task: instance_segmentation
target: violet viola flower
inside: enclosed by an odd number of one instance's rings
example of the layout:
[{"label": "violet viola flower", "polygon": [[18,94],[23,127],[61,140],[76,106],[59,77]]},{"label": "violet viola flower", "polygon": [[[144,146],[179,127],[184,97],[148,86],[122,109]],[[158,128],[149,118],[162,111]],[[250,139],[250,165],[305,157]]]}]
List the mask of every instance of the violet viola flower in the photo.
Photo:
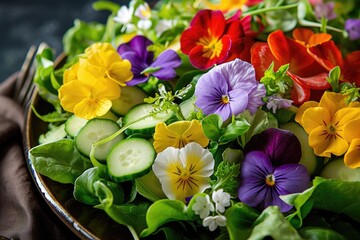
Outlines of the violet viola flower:
[{"label": "violet viola flower", "polygon": [[241,166],[241,173],[240,171],[241,183],[238,192],[238,196],[241,201],[251,206],[258,208],[262,210],[269,206],[275,205],[279,207],[282,212],[287,212],[293,207],[281,200],[279,196],[303,191],[308,187],[310,180],[309,174],[304,166],[298,163],[301,157],[301,148],[300,143],[294,134],[289,131],[274,128],[270,128],[251,138],[245,147],[245,158]]},{"label": "violet viola flower", "polygon": [[345,23],[345,29],[348,33],[349,35],[349,39],[351,40],[355,40],[360,39],[360,19],[347,19]]},{"label": "violet viola flower", "polygon": [[216,66],[208,72],[201,76],[198,81],[195,88],[195,97],[196,95],[195,105],[202,110],[204,114],[217,114],[221,116],[224,121],[233,115],[237,115],[248,109],[253,114],[255,113],[258,107],[264,104],[262,97],[266,96],[266,91],[264,85],[259,83],[255,78],[255,70],[251,64],[236,58],[235,60]]},{"label": "violet viola flower", "polygon": [[154,60],[154,53],[147,50],[147,47],[153,44],[150,40],[143,36],[138,35],[133,38],[130,42],[126,43],[120,45],[117,50],[121,57],[130,61],[132,65],[131,71],[132,71],[134,76],[132,80],[126,83],[131,86],[146,82],[151,75],[161,80],[169,80],[173,79],[176,75],[175,68],[181,65],[181,60],[177,53],[173,50],[167,50],[163,52]]}]

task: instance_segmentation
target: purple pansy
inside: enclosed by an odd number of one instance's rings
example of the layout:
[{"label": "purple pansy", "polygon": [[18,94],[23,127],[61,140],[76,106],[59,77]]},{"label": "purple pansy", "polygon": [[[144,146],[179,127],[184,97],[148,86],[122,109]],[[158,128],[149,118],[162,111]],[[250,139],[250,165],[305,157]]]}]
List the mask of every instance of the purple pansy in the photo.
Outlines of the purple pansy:
[{"label": "purple pansy", "polygon": [[264,104],[262,100],[266,93],[264,85],[259,83],[255,78],[255,71],[252,65],[239,59],[233,61],[216,66],[208,72],[201,76],[198,81],[195,88],[195,94],[196,98],[195,105],[201,109],[204,114],[217,114],[221,116],[224,121],[233,115],[237,115],[248,109],[252,114],[255,113],[258,107]]},{"label": "purple pansy", "polygon": [[163,52],[154,60],[154,54],[152,51],[148,51],[147,47],[153,44],[150,40],[143,36],[138,35],[133,38],[130,42],[120,45],[117,50],[121,57],[130,61],[132,65],[131,69],[133,73],[134,77],[131,81],[127,82],[127,85],[132,86],[145,82],[149,79],[150,75],[154,76],[160,80],[169,80],[173,79],[176,75],[175,68],[181,65],[181,59],[175,51],[171,50],[167,50]]},{"label": "purple pansy", "polygon": [[258,208],[262,210],[269,206],[275,205],[279,207],[282,212],[288,212],[292,207],[280,199],[280,195],[302,192],[308,187],[310,179],[309,175],[305,167],[299,163],[301,155],[301,148],[300,143],[294,134],[289,131],[274,128],[270,128],[255,136],[245,145],[245,158],[241,166],[240,179],[241,177],[241,184],[238,190],[238,196],[241,201],[251,206]]},{"label": "purple pansy", "polygon": [[347,19],[345,23],[345,29],[348,33],[349,35],[349,39],[351,40],[355,40],[360,39],[360,19]]}]

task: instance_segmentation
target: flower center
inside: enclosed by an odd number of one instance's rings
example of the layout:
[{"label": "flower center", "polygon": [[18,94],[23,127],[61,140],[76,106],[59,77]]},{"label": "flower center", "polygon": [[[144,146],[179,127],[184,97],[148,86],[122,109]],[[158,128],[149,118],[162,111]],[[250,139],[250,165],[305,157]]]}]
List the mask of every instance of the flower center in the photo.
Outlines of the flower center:
[{"label": "flower center", "polygon": [[337,137],[341,137],[338,132],[337,129],[337,124],[333,125],[334,124],[328,124],[327,126],[327,130],[324,130],[323,136],[324,135],[326,135],[326,139],[330,138],[330,139],[334,138],[335,140]]},{"label": "flower center", "polygon": [[228,95],[222,95],[222,99],[221,100],[223,104],[228,104],[230,100],[229,99]]},{"label": "flower center", "polygon": [[275,179],[273,175],[271,174],[267,176],[266,175],[266,180],[265,181],[267,185],[271,187],[275,185]]},{"label": "flower center", "polygon": [[210,59],[214,58],[215,57],[219,57],[221,53],[223,47],[223,43],[221,41],[217,41],[219,40],[215,38],[202,37],[204,38],[200,38],[199,42],[196,44],[204,46],[203,47],[203,57]]},{"label": "flower center", "polygon": [[195,179],[192,175],[196,173],[197,171],[191,164],[189,169],[181,169],[178,167],[176,167],[177,172],[174,172],[172,173],[178,176],[178,180],[176,181],[177,185],[177,189],[183,188],[182,189],[183,191],[185,188],[186,187],[190,187],[188,188],[193,189],[193,187],[199,187],[196,183],[197,180],[198,182],[198,179]]}]

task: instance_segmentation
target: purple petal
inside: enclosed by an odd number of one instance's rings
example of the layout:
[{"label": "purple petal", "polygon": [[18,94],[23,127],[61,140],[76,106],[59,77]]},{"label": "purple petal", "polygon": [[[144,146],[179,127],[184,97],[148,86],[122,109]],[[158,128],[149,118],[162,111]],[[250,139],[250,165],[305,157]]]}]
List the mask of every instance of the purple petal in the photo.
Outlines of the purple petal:
[{"label": "purple petal", "polygon": [[259,84],[253,88],[249,93],[249,99],[247,108],[250,112],[250,113],[254,115],[258,108],[264,104],[264,101],[261,99],[266,96],[266,90],[264,85],[263,84]]},{"label": "purple petal", "polygon": [[181,60],[177,53],[175,51],[171,50],[167,50],[163,52],[157,57],[157,59],[149,66],[154,67],[173,68],[179,67],[181,64]]},{"label": "purple petal", "polygon": [[134,86],[139,84],[142,83],[146,82],[149,78],[149,76],[145,76],[141,75],[139,76],[131,78],[133,79],[127,82],[126,83],[127,86]]},{"label": "purple petal", "polygon": [[170,80],[176,77],[176,71],[172,68],[162,68],[157,71],[151,74],[156,77],[160,80]]},{"label": "purple petal", "polygon": [[230,106],[232,113],[232,114],[237,115],[243,112],[246,108],[248,104],[248,96],[247,92],[242,90],[243,89],[234,89],[230,91],[229,91],[228,95],[230,100]]},{"label": "purple petal", "polygon": [[241,201],[251,206],[256,207],[260,207],[263,205],[264,199],[268,198],[271,199],[271,188],[267,185],[265,181],[267,176],[273,173],[273,167],[270,160],[267,155],[262,152],[258,151],[253,151],[246,154],[245,158],[241,166],[241,170],[240,174],[241,180],[241,184],[238,190],[238,196]]},{"label": "purple petal", "polygon": [[123,44],[121,44],[118,48],[118,53],[123,57],[123,53],[130,51],[134,51],[140,58],[141,59],[148,64],[149,64],[153,61],[154,57],[154,53],[147,50],[147,47],[153,44],[150,40],[143,36],[139,35],[133,38],[130,42]]},{"label": "purple petal", "polygon": [[274,172],[276,191],[281,195],[289,194],[294,193],[298,193],[304,191],[309,185],[310,177],[306,169],[303,165],[299,164],[285,164],[276,168]]},{"label": "purple petal", "polygon": [[360,39],[360,19],[347,19],[345,23],[345,29],[348,33],[349,35],[349,39],[351,40],[355,40]]},{"label": "purple petal", "polygon": [[245,154],[252,151],[262,151],[266,153],[271,160],[274,166],[278,166],[287,163],[299,163],[301,156],[301,146],[299,141],[293,133],[289,131],[275,128],[269,128],[258,134],[252,137],[250,140],[245,146],[244,152]]}]

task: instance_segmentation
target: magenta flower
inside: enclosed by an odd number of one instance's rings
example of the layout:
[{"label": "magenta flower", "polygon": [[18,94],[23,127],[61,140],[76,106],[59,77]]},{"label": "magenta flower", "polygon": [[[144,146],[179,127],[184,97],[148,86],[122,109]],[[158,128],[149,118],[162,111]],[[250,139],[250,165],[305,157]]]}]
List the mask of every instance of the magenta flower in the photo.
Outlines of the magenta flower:
[{"label": "magenta flower", "polygon": [[262,210],[269,206],[275,205],[279,207],[282,212],[288,212],[292,207],[280,199],[280,195],[302,192],[308,187],[310,179],[309,175],[305,167],[299,163],[301,156],[301,148],[300,143],[294,134],[288,131],[274,128],[270,128],[255,136],[246,144],[244,153],[245,158],[241,166],[240,179],[241,177],[241,184],[238,190],[238,196],[241,201],[249,205]]},{"label": "magenta flower", "polygon": [[349,35],[349,39],[351,40],[355,40],[360,39],[360,19],[347,19],[345,23],[345,29],[348,33]]},{"label": "magenta flower", "polygon": [[181,59],[175,51],[171,50],[167,50],[163,52],[154,60],[154,54],[152,51],[148,51],[147,47],[153,44],[150,40],[143,36],[137,35],[139,36],[134,37],[130,42],[120,45],[117,50],[121,57],[130,61],[132,65],[131,71],[132,71],[134,76],[132,80],[126,83],[128,84],[126,85],[133,86],[147,81],[151,75],[161,80],[169,80],[173,79],[176,75],[175,68],[181,65]]},{"label": "magenta flower", "polygon": [[195,88],[195,94],[196,98],[195,105],[201,109],[204,114],[217,114],[221,116],[224,121],[233,115],[237,115],[248,109],[252,114],[255,113],[258,107],[264,104],[262,100],[266,93],[264,85],[255,80],[255,71],[252,65],[239,59],[232,60],[233,61],[216,66],[208,72],[201,76],[198,81]]}]

